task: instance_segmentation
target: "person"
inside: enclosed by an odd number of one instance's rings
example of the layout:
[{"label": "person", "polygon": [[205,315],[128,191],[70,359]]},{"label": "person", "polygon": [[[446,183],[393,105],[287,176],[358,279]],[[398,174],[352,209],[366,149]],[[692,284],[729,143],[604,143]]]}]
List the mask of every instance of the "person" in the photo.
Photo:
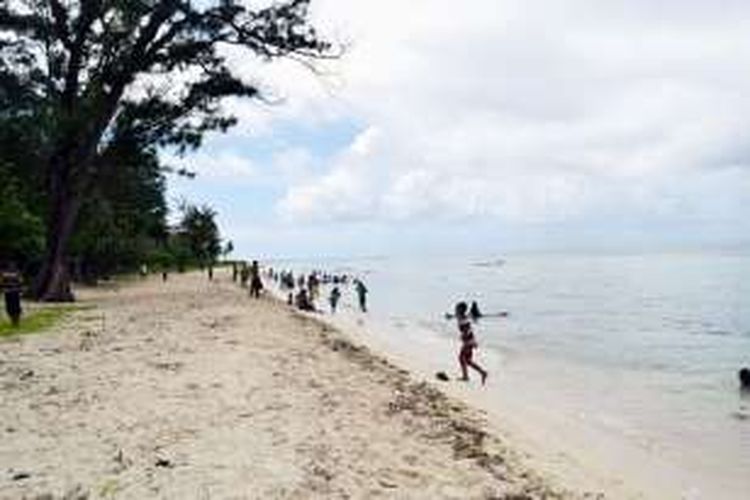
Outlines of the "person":
[{"label": "person", "polygon": [[142,263],[142,264],[140,267],[140,275],[143,279],[144,278],[148,275],[148,267],[146,263]]},{"label": "person", "polygon": [[236,261],[232,261],[232,281],[236,283],[238,279],[239,274],[239,270]]},{"label": "person", "polygon": [[483,315],[480,310],[476,301],[472,301],[470,308],[469,313],[470,318],[474,321],[476,321],[483,316]]},{"label": "person", "polygon": [[208,267],[208,277],[209,281],[212,281],[213,279],[213,267],[214,266],[210,265]]},{"label": "person", "polygon": [[341,293],[338,286],[334,286],[330,294],[329,299],[332,314],[335,314],[338,302],[341,296]]},{"label": "person", "polygon": [[240,283],[242,288],[246,288],[250,275],[250,271],[246,263],[247,262],[243,262],[241,267],[240,274]]},{"label": "person", "polygon": [[162,281],[165,282],[167,281],[168,277],[168,272],[166,268],[165,267],[162,271]]},{"label": "person", "polygon": [[468,381],[468,368],[471,367],[480,374],[483,386],[489,373],[472,360],[474,351],[478,346],[472,328],[471,322],[467,314],[468,308],[466,302],[459,302],[455,307],[455,316],[457,321],[461,344],[459,355],[459,362],[462,375],[461,380]]},{"label": "person", "polygon": [[250,272],[250,296],[255,298],[259,298],[260,294],[264,287],[260,275],[259,266],[257,261],[253,260],[251,265]]},{"label": "person", "polygon": [[750,368],[745,367],[740,369],[738,373],[740,384],[741,389],[745,391],[750,391]]},{"label": "person", "polygon": [[358,279],[355,284],[356,292],[358,296],[359,305],[362,312],[367,312],[366,301],[366,297],[368,290],[362,281]]},{"label": "person", "polygon": [[309,276],[307,280],[307,284],[309,296],[312,301],[317,300],[319,295],[319,288],[320,282],[316,273],[312,272]]},{"label": "person", "polygon": [[21,277],[12,263],[7,271],[3,272],[0,279],[0,285],[4,293],[5,305],[5,309],[13,327],[18,327],[22,313],[21,298]]},{"label": "person", "polygon": [[314,312],[315,308],[308,296],[307,290],[304,287],[300,289],[295,298],[295,304],[299,310]]}]

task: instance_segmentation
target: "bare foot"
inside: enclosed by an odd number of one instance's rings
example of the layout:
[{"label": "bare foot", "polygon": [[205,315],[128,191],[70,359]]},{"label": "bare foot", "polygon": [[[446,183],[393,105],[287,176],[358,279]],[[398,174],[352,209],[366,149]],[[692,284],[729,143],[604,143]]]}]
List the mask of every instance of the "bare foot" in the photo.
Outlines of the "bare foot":
[{"label": "bare foot", "polygon": [[458,380],[466,382],[470,381],[469,380],[468,376],[463,376],[458,379]]}]

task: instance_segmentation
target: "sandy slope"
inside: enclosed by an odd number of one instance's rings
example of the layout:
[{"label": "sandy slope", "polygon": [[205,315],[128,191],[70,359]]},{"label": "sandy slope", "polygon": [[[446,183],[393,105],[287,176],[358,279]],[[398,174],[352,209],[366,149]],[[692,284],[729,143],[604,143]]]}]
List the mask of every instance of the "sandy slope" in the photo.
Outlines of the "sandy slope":
[{"label": "sandy slope", "polygon": [[273,300],[252,301],[221,273],[213,284],[198,274],[171,277],[166,285],[154,278],[114,288],[82,291],[79,296],[97,307],[76,313],[51,332],[0,343],[0,498],[200,498],[561,498],[533,474],[525,470],[502,442],[484,432],[480,415],[349,341],[344,335]]}]

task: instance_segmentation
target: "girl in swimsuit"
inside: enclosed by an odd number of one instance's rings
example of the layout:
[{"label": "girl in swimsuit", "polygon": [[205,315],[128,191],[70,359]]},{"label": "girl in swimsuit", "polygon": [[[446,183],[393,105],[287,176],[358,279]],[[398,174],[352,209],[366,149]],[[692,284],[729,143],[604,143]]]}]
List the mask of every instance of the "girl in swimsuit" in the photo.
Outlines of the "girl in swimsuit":
[{"label": "girl in swimsuit", "polygon": [[478,346],[471,326],[471,322],[467,314],[468,308],[466,302],[459,302],[455,308],[455,313],[458,325],[460,336],[461,346],[458,358],[462,374],[461,380],[468,381],[468,366],[480,373],[482,384],[484,384],[488,375],[487,371],[473,361],[473,352]]}]

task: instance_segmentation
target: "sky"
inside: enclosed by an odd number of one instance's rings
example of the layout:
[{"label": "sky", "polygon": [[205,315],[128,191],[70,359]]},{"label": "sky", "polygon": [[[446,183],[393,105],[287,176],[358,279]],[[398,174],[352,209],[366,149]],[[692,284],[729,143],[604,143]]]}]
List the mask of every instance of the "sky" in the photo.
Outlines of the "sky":
[{"label": "sky", "polygon": [[224,105],[241,120],[228,134],[211,136],[200,150],[181,159],[164,152],[165,162],[197,171],[196,180],[169,178],[169,197],[214,205],[225,237],[232,240],[239,258],[449,254],[483,255],[519,251],[655,251],[750,248],[750,60],[750,3],[745,0],[312,0],[311,17],[323,34],[346,49],[341,59],[319,63],[316,73],[291,60],[264,64],[242,54],[228,53],[234,69],[265,92],[267,102],[231,100]]}]

